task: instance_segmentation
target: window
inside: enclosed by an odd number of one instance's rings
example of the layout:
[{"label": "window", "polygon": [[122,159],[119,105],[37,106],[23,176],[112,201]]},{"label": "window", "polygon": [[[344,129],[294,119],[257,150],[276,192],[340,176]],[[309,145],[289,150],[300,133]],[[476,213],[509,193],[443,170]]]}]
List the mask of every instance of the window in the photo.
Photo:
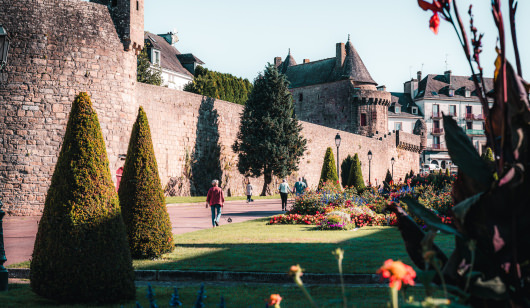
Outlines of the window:
[{"label": "window", "polygon": [[417,107],[413,107],[411,108],[412,114],[418,114],[418,108]]},{"label": "window", "polygon": [[153,49],[153,54],[152,59],[153,59],[152,63],[155,65],[161,66],[160,65],[160,51],[156,50]]},{"label": "window", "polygon": [[361,126],[366,126],[367,124],[367,117],[366,113],[361,113],[360,122],[361,122]]},{"label": "window", "polygon": [[433,136],[433,145],[437,145],[439,149],[440,141],[440,137],[438,136]]},{"label": "window", "polygon": [[136,1],[136,9],[138,12],[139,8],[139,1]]},{"label": "window", "polygon": [[439,117],[441,116],[439,110],[440,112],[439,105],[435,104],[432,107],[433,118],[434,117]]},{"label": "window", "polygon": [[299,101],[302,102],[303,100],[303,93],[299,93]]},{"label": "window", "polygon": [[400,113],[401,108],[397,106],[395,106],[395,113],[398,114]]},{"label": "window", "polygon": [[453,89],[449,89],[449,96],[451,97],[455,96],[454,95],[455,90]]},{"label": "window", "polygon": [[466,123],[466,129],[470,130],[473,129],[473,122],[469,121],[467,122]]},{"label": "window", "polygon": [[454,116],[452,117],[456,116],[456,105],[450,105],[449,108],[449,116]]},{"label": "window", "polygon": [[468,98],[470,97],[471,91],[466,89],[465,92],[465,97]]},{"label": "window", "polygon": [[396,122],[394,123],[395,125],[395,130],[397,131],[401,131],[402,129],[402,122]]}]

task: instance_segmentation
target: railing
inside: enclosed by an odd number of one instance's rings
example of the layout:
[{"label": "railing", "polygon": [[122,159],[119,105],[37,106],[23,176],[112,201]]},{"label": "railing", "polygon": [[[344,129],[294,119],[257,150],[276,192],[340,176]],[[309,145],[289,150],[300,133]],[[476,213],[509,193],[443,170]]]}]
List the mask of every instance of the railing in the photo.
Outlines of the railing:
[{"label": "railing", "polygon": [[431,147],[428,148],[428,150],[435,151],[446,151],[447,149],[444,145],[438,144],[432,144]]},{"label": "railing", "polygon": [[433,118],[440,118],[442,117],[442,113],[440,112],[434,112],[433,110],[432,117]]},{"label": "railing", "polygon": [[432,130],[432,134],[442,134],[444,133],[444,129],[442,128],[433,128]]},{"label": "railing", "polygon": [[465,119],[468,120],[472,120],[474,119],[474,115],[471,113],[466,113],[465,115]]},{"label": "railing", "polygon": [[466,129],[465,131],[467,135],[484,135],[485,133],[485,131],[484,130],[470,129]]},{"label": "railing", "polygon": [[477,114],[479,115],[474,115],[474,119],[477,120],[483,120],[485,119],[483,114]]},{"label": "railing", "polygon": [[482,114],[478,114],[466,113],[465,115],[465,119],[468,120],[484,120],[484,116]]}]

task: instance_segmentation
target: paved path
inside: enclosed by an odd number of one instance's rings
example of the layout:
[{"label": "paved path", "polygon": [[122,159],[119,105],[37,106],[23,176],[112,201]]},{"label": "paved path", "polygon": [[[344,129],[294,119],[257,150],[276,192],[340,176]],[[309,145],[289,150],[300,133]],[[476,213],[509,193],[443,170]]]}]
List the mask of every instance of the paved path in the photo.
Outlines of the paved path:
[{"label": "paved path", "polygon": [[[37,216],[22,217],[18,216],[6,216],[3,221],[4,239],[4,243],[7,261],[4,265],[18,263],[29,260],[31,256],[38,227],[38,222],[41,217]],[[191,204],[168,204],[168,210],[173,228],[172,229],[174,234],[180,234],[199,230],[203,229],[212,228],[211,221],[211,214],[210,209],[205,209],[205,203],[193,203]],[[234,223],[270,216],[282,213],[281,208],[281,201],[278,199],[266,199],[262,200],[257,200],[249,204],[245,200],[237,201],[229,201],[225,203],[222,218],[220,224],[227,224],[226,218],[230,217]]]}]

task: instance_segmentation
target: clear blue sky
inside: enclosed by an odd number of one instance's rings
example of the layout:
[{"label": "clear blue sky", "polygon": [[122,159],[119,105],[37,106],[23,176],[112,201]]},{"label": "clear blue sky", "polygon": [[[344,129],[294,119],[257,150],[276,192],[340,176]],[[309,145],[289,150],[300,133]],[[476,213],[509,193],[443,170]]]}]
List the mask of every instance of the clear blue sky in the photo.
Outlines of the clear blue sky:
[{"label": "clear blue sky", "polygon": [[[460,45],[450,24],[442,20],[438,36],[428,29],[428,21],[432,14],[421,10],[415,0],[335,0],[321,1],[305,0],[270,1],[236,0],[186,0],[145,0],[145,30],[159,34],[176,28],[180,40],[175,46],[181,53],[192,53],[204,61],[207,68],[253,80],[275,56],[286,57],[289,47],[298,64],[304,59],[317,60],[334,57],[336,42],[346,42],[348,34],[374,80],[391,91],[402,91],[402,84],[423,67],[423,75],[430,73],[443,73],[448,68],[458,75],[470,75],[470,70]],[[467,0],[456,0],[468,30],[468,18],[467,11],[470,1],[474,6],[475,24],[484,34],[482,60],[486,77],[493,76],[494,49],[497,33],[491,14],[490,0],[471,1]],[[523,59],[523,71],[525,79],[530,79],[530,27],[530,14],[530,1],[520,0],[519,4],[517,29],[521,55],[526,55]],[[505,23],[508,27],[509,15],[505,13]],[[508,1],[504,0],[503,6],[507,6]],[[510,54],[509,59],[516,61]]]}]

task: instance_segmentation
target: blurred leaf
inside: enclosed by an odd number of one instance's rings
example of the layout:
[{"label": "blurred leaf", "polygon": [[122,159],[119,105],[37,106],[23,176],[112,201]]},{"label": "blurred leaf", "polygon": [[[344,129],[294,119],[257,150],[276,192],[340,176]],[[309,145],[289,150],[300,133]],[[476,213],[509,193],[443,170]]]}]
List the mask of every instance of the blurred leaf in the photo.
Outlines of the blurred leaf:
[{"label": "blurred leaf", "polygon": [[415,200],[409,197],[406,197],[401,200],[406,203],[410,211],[416,215],[420,218],[425,221],[426,224],[441,231],[445,233],[452,234],[463,238],[463,235],[454,228],[450,226],[445,224],[431,211]]},{"label": "blurred leaf", "polygon": [[[447,291],[448,291],[452,294],[458,296],[458,297],[463,299],[466,300],[470,297],[470,295],[460,288],[456,286],[448,284],[446,286]],[[466,305],[465,307],[467,307]]]},{"label": "blurred leaf", "polygon": [[481,184],[486,188],[489,187],[493,180],[493,175],[485,161],[481,159],[478,153],[472,144],[469,138],[465,133],[462,128],[460,128],[455,120],[451,117],[443,115],[444,128],[446,132],[445,137],[449,153],[452,160],[459,168],[464,173]]},{"label": "blurred leaf", "polygon": [[489,280],[484,281],[480,276],[478,279],[473,282],[470,288],[470,293],[480,298],[500,300],[507,299],[508,297],[506,286],[499,277],[495,277]]},{"label": "blurred leaf", "polygon": [[436,271],[432,270],[428,270],[430,271],[419,271],[415,274],[417,274],[417,279],[419,279],[424,286],[426,286],[431,283],[436,275]]},{"label": "blurred leaf", "polygon": [[454,206],[453,211],[455,218],[459,220],[462,225],[464,222],[465,217],[472,205],[476,204],[478,200],[479,200],[483,193],[479,193],[475,195],[466,199]]}]

